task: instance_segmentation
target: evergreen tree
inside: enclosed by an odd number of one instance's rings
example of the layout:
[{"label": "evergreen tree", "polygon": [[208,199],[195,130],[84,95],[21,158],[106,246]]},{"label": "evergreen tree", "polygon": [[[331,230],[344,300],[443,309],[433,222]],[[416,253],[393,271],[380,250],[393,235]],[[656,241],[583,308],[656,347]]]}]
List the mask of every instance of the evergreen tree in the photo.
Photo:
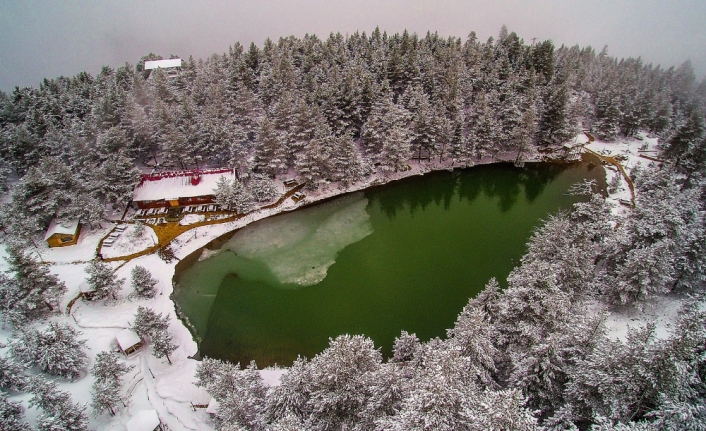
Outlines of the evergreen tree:
[{"label": "evergreen tree", "polygon": [[179,347],[173,343],[173,340],[167,329],[161,329],[152,336],[152,343],[153,355],[158,358],[166,357],[170,365],[173,364],[169,355],[173,352]]},{"label": "evergreen tree", "polygon": [[285,146],[276,132],[272,123],[269,119],[265,118],[262,122],[258,135],[255,151],[255,167],[260,170],[272,176],[280,173],[286,170],[286,163]]},{"label": "evergreen tree", "polygon": [[395,362],[407,362],[412,360],[420,347],[419,344],[419,340],[416,336],[416,334],[410,334],[405,331],[402,331],[401,335],[395,339],[393,350],[393,356],[392,360]]},{"label": "evergreen tree", "polygon": [[254,363],[250,364],[245,370],[240,370],[239,365],[234,365],[226,362],[205,358],[196,370],[197,385],[203,387],[220,403],[216,416],[216,428],[220,430],[237,429],[261,430],[265,428],[264,403],[266,392],[265,387]]},{"label": "evergreen tree", "polygon": [[115,300],[117,300],[117,294],[120,291],[125,280],[123,279],[118,279],[112,269],[108,264],[95,260],[94,260],[89,263],[85,270],[89,276],[86,281],[92,291],[96,292],[93,298],[102,299],[110,297]]},{"label": "evergreen tree", "polygon": [[139,307],[136,314],[133,329],[141,338],[151,340],[153,348],[153,355],[158,358],[166,357],[169,363],[172,363],[169,355],[179,347],[172,343],[172,338],[168,331],[169,325],[169,317],[155,312],[149,308]]},{"label": "evergreen tree", "polygon": [[6,259],[9,266],[8,273],[15,275],[11,277],[0,275],[0,310],[3,320],[17,327],[23,324],[34,321],[57,309],[61,298],[66,291],[66,286],[54,275],[49,273],[48,269],[41,265],[27,254],[18,244],[10,243],[6,248],[8,255]]},{"label": "evergreen tree", "polygon": [[90,391],[92,398],[91,406],[98,415],[108,411],[112,417],[116,414],[116,407],[122,400],[120,393],[120,386],[111,380],[95,380]]},{"label": "evergreen tree", "polygon": [[154,337],[155,334],[163,330],[168,330],[168,316],[164,316],[160,313],[158,314],[152,309],[140,306],[135,316],[135,322],[132,329],[143,339],[148,339]]},{"label": "evergreen tree", "polygon": [[20,391],[24,389],[28,382],[28,378],[23,367],[6,357],[0,357],[0,388],[15,391]]},{"label": "evergreen tree", "polygon": [[97,380],[112,380],[119,381],[122,376],[134,368],[134,365],[128,365],[119,361],[120,355],[115,352],[99,352],[96,356],[94,364],[91,370],[91,372]]},{"label": "evergreen tree", "polygon": [[19,334],[17,339],[11,340],[10,349],[13,358],[30,366],[37,366],[46,373],[74,380],[80,377],[87,364],[87,356],[84,350],[86,340],[77,339],[82,333],[65,324],[51,322],[45,330],[41,331],[31,328],[22,330]]},{"label": "evergreen tree", "polygon": [[8,396],[6,393],[0,392],[0,429],[7,431],[32,431],[33,429],[27,422],[22,421],[23,409],[20,403],[8,401]]},{"label": "evergreen tree", "polygon": [[380,154],[380,164],[382,171],[386,173],[392,171],[396,172],[408,169],[410,159],[412,155],[411,140],[400,126],[393,126],[389,131],[384,142]]},{"label": "evergreen tree", "polygon": [[538,138],[539,142],[545,145],[553,145],[563,143],[571,137],[573,132],[572,127],[569,109],[569,88],[565,78],[559,78],[555,75],[555,80],[548,85],[544,99],[544,108],[538,126]]},{"label": "evergreen tree", "polygon": [[38,377],[34,377],[31,386],[31,391],[33,395],[29,402],[30,407],[39,407],[43,411],[37,419],[37,429],[40,431],[57,431],[61,430],[70,431],[84,431],[88,430],[88,420],[85,414],[85,406],[81,406],[73,403],[68,393],[57,389],[57,383]]},{"label": "evergreen tree", "polygon": [[254,174],[250,180],[248,185],[252,193],[254,199],[258,202],[266,202],[271,200],[279,195],[279,191],[273,181],[268,176],[261,174]]},{"label": "evergreen tree", "polygon": [[133,268],[131,272],[131,284],[137,296],[141,298],[154,298],[156,291],[155,287],[158,282],[156,279],[152,278],[150,271],[143,267],[138,265]]},{"label": "evergreen tree", "polygon": [[92,405],[95,410],[100,413],[108,411],[113,415],[115,415],[117,404],[123,402],[120,395],[121,377],[132,369],[134,365],[127,365],[118,361],[119,354],[112,352],[101,352],[97,354],[94,365],[91,369],[91,372],[95,378],[91,392],[93,401]]}]

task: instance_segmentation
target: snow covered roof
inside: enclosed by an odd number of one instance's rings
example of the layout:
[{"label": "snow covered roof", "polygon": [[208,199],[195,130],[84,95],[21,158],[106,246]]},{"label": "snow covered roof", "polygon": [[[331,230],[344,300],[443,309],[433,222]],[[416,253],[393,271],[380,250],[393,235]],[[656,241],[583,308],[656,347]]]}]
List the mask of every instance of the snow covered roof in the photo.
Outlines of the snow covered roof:
[{"label": "snow covered roof", "polygon": [[125,329],[116,335],[116,339],[120,347],[123,351],[141,342],[140,338],[133,330],[129,329]]},{"label": "snow covered roof", "polygon": [[50,223],[45,235],[44,240],[46,240],[55,234],[67,234],[74,235],[79,224],[79,220],[75,219],[63,224],[58,223],[56,219],[53,219]]},{"label": "snow covered roof", "polygon": [[144,68],[146,70],[150,70],[158,68],[164,68],[162,69],[177,67],[182,67],[182,60],[178,58],[174,59],[160,60],[145,61]]},{"label": "snow covered roof", "polygon": [[168,199],[213,195],[218,181],[220,177],[224,177],[229,181],[235,180],[235,173],[231,170],[216,170],[217,171],[167,173],[158,175],[144,175],[142,181],[135,189],[133,195],[133,200],[138,201]]},{"label": "snow covered roof", "polygon": [[126,425],[127,431],[153,431],[160,424],[160,420],[157,414],[156,410],[141,410],[136,414],[128,421]]},{"label": "snow covered roof", "polygon": [[206,409],[206,412],[210,414],[216,414],[220,403],[212,397]]}]

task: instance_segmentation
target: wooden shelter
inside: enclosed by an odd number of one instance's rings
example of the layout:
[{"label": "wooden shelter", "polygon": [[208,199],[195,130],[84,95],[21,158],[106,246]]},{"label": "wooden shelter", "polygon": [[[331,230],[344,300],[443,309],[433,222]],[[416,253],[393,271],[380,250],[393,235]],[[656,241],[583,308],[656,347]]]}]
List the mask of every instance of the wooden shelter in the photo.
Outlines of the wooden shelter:
[{"label": "wooden shelter", "polygon": [[580,158],[581,152],[583,148],[583,144],[577,143],[567,143],[563,145],[564,158],[568,160],[575,160]]},{"label": "wooden shelter", "polygon": [[80,233],[80,224],[78,219],[72,220],[66,223],[60,223],[55,219],[53,219],[50,224],[46,232],[44,239],[48,243],[49,247],[61,247],[75,245],[78,241]]},{"label": "wooden shelter", "polygon": [[118,346],[123,354],[128,356],[139,351],[144,346],[143,341],[133,330],[129,329],[125,329],[116,335],[116,339]]},{"label": "wooden shelter", "polygon": [[126,427],[127,431],[165,431],[166,429],[159,418],[156,410],[140,410],[127,422]]}]

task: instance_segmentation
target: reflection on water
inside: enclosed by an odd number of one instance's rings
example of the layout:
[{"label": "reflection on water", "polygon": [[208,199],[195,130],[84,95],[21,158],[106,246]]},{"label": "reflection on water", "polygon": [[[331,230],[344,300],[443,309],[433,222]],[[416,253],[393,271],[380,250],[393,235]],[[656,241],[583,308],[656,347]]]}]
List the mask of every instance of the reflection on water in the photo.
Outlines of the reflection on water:
[{"label": "reflection on water", "polygon": [[451,173],[443,172],[404,180],[252,224],[236,233],[217,253],[181,271],[174,297],[192,324],[203,355],[246,364],[254,358],[261,367],[276,363],[288,365],[299,355],[311,357],[326,347],[329,338],[345,333],[366,334],[388,355],[395,337],[403,330],[416,333],[422,340],[443,336],[465,304],[494,276],[502,282],[525,251],[525,243],[540,219],[580,199],[564,194],[571,185],[585,178],[602,179],[601,169],[591,171],[588,165],[527,164],[524,169],[507,165],[488,165]]},{"label": "reflection on water", "polygon": [[[491,200],[497,198],[497,204],[500,211],[504,213],[510,211],[517,202],[518,197],[523,193],[527,202],[532,203],[544,190],[547,185],[568,169],[575,169],[577,165],[546,163],[527,164],[524,168],[519,169],[508,163],[480,166],[472,168],[480,175],[468,175],[463,171],[456,171],[451,174],[455,181],[448,181],[446,172],[436,172],[426,176],[427,187],[410,189],[409,193],[392,197],[386,195],[384,200],[377,201],[384,213],[390,218],[394,218],[398,211],[409,211],[413,213],[419,210],[424,211],[429,204],[441,205],[448,210],[455,195],[471,204],[482,193]],[[483,171],[493,171],[494,175],[483,175]]]}]

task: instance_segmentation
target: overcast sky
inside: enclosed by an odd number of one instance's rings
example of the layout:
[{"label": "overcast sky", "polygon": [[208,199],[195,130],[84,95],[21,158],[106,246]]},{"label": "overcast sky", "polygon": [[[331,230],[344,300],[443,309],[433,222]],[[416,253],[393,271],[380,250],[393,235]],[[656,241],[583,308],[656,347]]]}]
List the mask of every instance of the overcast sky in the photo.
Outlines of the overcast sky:
[{"label": "overcast sky", "polygon": [[405,28],[423,36],[428,30],[447,36],[465,37],[474,30],[482,40],[497,36],[503,23],[526,41],[552,39],[556,45],[591,45],[598,50],[607,44],[610,54],[618,57],[641,56],[644,62],[666,66],[679,65],[690,58],[700,79],[706,72],[706,1],[702,0],[544,0],[479,1],[473,0],[255,0],[251,1],[201,0],[60,0],[0,0],[0,90],[9,91],[17,85],[37,86],[42,78],[72,75],[84,70],[95,75],[103,65],[118,66],[128,62],[135,64],[141,56],[151,52],[167,57],[171,54],[187,57],[204,58],[213,53],[224,53],[236,40],[247,46],[253,40],[259,47],[268,36],[275,40],[281,36],[313,34],[326,38],[330,32],[352,33],[357,30],[369,33],[377,26],[389,33],[402,32]]}]

